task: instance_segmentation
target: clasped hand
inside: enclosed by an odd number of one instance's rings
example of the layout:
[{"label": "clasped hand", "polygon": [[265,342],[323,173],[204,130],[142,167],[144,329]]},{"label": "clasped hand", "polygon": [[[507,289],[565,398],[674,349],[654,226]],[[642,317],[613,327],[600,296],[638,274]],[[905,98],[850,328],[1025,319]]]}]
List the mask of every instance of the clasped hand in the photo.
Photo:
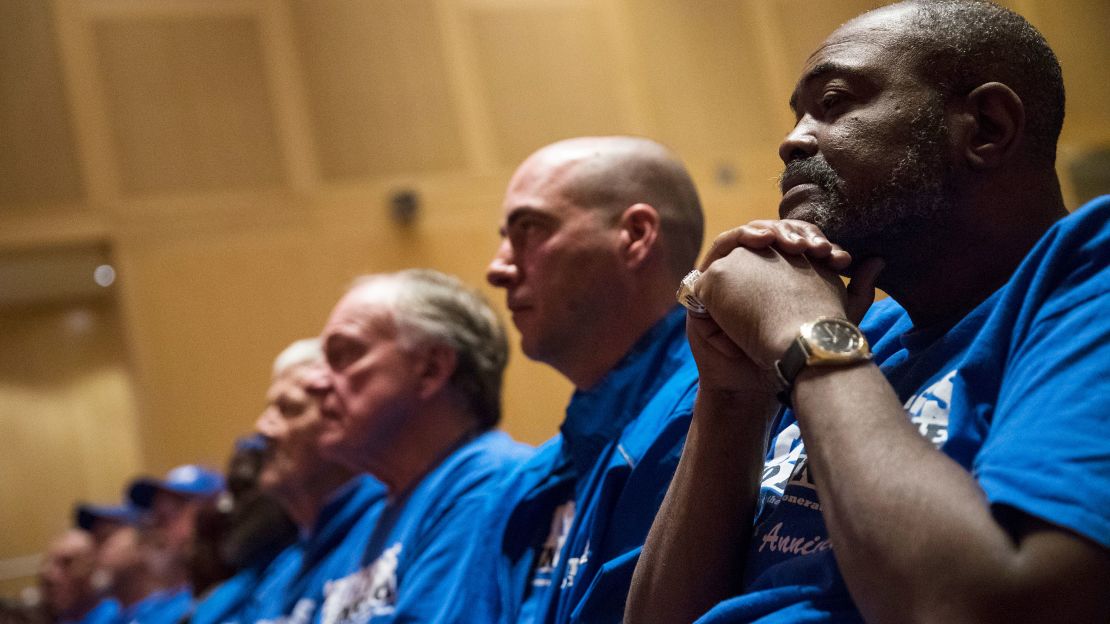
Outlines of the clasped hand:
[{"label": "clasped hand", "polygon": [[795,220],[758,220],[719,235],[699,267],[702,273],[693,291],[708,310],[708,318],[688,317],[687,331],[700,372],[702,389],[773,393],[776,387],[773,366],[797,335],[802,324],[821,316],[838,316],[858,323],[874,299],[874,282],[883,265],[879,258],[869,258],[853,267],[853,278],[847,289],[838,274],[854,262],[849,253],[829,241],[815,225]]}]

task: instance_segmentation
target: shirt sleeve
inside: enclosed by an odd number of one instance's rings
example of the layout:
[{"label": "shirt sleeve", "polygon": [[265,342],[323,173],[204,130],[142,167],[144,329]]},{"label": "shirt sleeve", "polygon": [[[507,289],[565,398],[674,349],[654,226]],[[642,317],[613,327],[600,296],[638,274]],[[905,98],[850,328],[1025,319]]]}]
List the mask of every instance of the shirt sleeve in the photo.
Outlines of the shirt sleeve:
[{"label": "shirt sleeve", "polygon": [[1110,294],[1106,279],[1101,280],[1086,298],[1058,311],[1046,305],[1042,314],[1034,314],[1022,339],[1013,346],[1002,379],[987,439],[974,465],[977,477],[992,504],[1007,505],[1079,534],[1110,549],[1110,340]]}]

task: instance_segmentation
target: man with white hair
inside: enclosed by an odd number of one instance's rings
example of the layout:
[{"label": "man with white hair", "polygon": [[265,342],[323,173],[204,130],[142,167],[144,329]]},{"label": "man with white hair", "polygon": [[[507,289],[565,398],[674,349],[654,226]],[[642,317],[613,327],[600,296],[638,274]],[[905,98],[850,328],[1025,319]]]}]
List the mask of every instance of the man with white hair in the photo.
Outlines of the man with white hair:
[{"label": "man with white hair", "polygon": [[256,429],[266,442],[266,450],[258,480],[258,489],[274,497],[299,527],[301,538],[262,569],[245,569],[198,606],[191,622],[198,623],[276,621],[307,624],[313,620],[322,602],[325,584],[359,569],[365,544],[385,502],[385,487],[369,475],[357,475],[352,469],[321,456],[318,440],[323,427],[318,402],[306,392],[307,385],[325,364],[319,340],[315,338],[295,341],[276,358],[266,406],[256,423]]},{"label": "man with white hair", "polygon": [[410,270],[361,278],[336,305],[322,333],[327,370],[310,385],[310,392],[321,398],[324,425],[320,440],[325,455],[376,476],[388,489],[388,501],[370,538],[360,571],[330,585],[322,614],[324,624],[394,621],[441,622],[452,598],[452,591],[472,571],[459,564],[467,545],[483,524],[480,511],[499,480],[528,454],[527,448],[494,429],[500,418],[500,389],[508,352],[503,327],[482,297],[456,279],[431,270]]}]

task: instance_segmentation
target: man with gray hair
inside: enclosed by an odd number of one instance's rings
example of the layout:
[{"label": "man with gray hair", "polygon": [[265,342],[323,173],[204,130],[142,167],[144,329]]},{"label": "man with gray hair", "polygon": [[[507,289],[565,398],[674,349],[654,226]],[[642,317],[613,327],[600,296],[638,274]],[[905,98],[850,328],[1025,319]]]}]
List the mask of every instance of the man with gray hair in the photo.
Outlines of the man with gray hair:
[{"label": "man with gray hair", "polygon": [[314,620],[323,601],[325,584],[359,569],[362,553],[385,502],[385,487],[369,475],[357,475],[351,468],[321,456],[319,437],[324,426],[318,403],[305,389],[325,365],[319,338],[295,341],[276,358],[266,405],[255,426],[265,445],[262,465],[258,475],[258,489],[278,501],[300,530],[301,539],[261,567],[245,569],[212,593],[210,597],[199,604],[192,618],[193,624],[275,621],[291,624],[307,624]]},{"label": "man with gray hair", "polygon": [[466,547],[481,524],[479,513],[495,484],[528,455],[528,449],[493,429],[500,420],[500,390],[508,352],[502,324],[480,295],[452,277],[430,270],[409,270],[360,278],[334,309],[322,333],[327,368],[310,384],[310,392],[321,399],[324,424],[319,441],[325,455],[378,478],[388,488],[388,500],[364,552],[361,571],[330,584],[321,617],[325,624],[375,621],[442,622],[453,592],[469,570],[459,565]]}]

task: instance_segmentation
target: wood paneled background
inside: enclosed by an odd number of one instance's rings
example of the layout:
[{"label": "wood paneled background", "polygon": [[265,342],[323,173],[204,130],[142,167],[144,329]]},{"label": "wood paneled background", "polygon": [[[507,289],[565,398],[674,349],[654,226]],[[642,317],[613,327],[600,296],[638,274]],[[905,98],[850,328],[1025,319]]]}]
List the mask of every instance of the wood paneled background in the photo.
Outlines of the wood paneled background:
[{"label": "wood paneled background", "polygon": [[[589,133],[636,133],[658,138],[680,152],[696,176],[708,211],[708,237],[731,225],[775,213],[778,141],[793,121],[785,102],[808,52],[838,24],[878,2],[856,0],[5,0],[0,3],[0,264],[98,249],[119,276],[110,288],[74,294],[38,260],[16,280],[57,292],[29,301],[0,296],[0,593],[22,587],[48,537],[68,524],[75,499],[113,500],[131,476],[196,461],[221,467],[235,437],[249,430],[262,404],[272,358],[287,342],[316,333],[347,282],[360,273],[426,265],[482,286],[500,310],[503,298],[483,283],[484,268],[495,247],[500,196],[514,166],[532,150],[552,140]],[[1107,116],[1110,6],[1105,0],[1011,0],[1006,2],[1041,27],[1063,63],[1069,94],[1060,165],[1110,140]],[[555,374],[514,352],[508,375],[505,429],[533,444],[554,434],[571,388]],[[389,197],[400,189],[418,193],[422,209],[415,223],[405,227],[390,219]]]}]

